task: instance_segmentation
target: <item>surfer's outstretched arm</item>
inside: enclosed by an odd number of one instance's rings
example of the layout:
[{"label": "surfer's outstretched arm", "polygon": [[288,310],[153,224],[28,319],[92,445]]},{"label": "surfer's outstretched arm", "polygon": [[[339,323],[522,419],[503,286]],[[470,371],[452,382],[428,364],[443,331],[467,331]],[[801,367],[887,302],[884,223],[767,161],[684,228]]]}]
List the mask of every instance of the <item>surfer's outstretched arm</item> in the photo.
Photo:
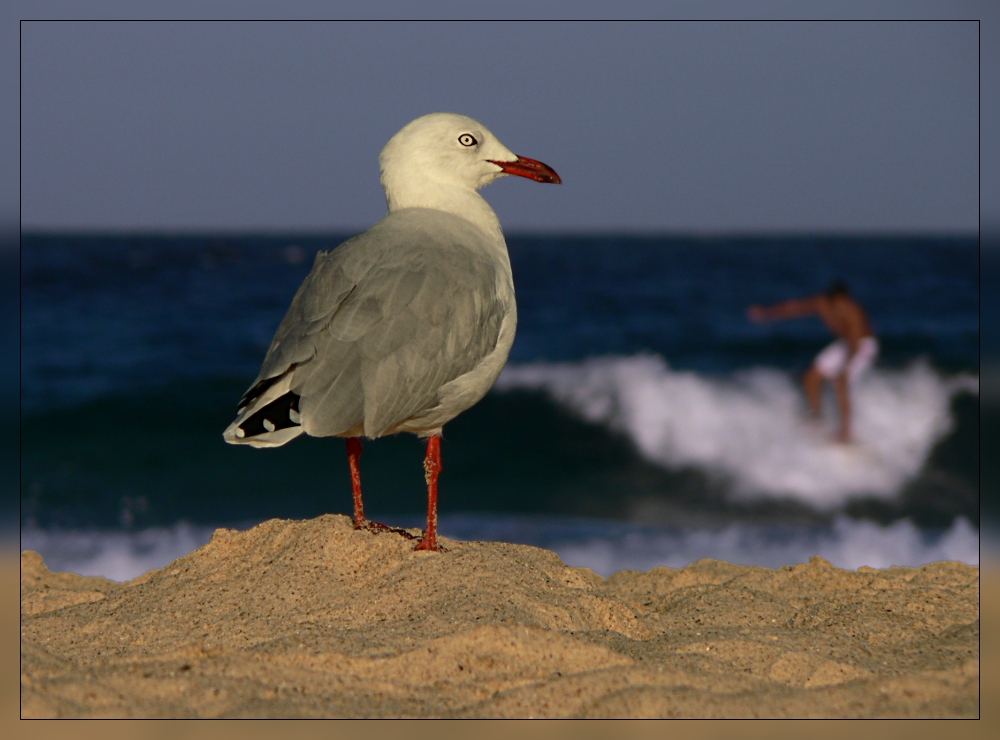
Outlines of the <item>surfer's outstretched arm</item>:
[{"label": "surfer's outstretched arm", "polygon": [[806,298],[789,300],[769,306],[751,305],[747,310],[747,315],[752,321],[761,322],[798,318],[817,314],[820,310],[819,302],[820,296],[814,296]]}]

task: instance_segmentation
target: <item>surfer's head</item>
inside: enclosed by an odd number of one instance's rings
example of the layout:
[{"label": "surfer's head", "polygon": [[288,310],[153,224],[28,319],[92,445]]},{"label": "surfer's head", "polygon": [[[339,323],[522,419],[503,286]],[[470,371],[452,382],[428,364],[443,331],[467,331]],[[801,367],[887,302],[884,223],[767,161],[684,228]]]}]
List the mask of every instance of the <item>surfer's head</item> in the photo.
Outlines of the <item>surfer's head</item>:
[{"label": "surfer's head", "polygon": [[850,296],[850,292],[845,282],[840,279],[836,279],[825,289],[824,294],[826,297],[831,299],[846,296]]}]

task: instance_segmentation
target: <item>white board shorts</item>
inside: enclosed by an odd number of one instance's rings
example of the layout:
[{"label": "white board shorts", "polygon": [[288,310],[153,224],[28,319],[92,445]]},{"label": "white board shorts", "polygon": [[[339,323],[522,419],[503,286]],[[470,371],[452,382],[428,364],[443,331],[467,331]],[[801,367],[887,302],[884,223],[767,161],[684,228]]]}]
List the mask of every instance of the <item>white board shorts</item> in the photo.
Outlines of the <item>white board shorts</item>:
[{"label": "white board shorts", "polygon": [[879,348],[878,342],[874,337],[868,336],[859,340],[857,350],[851,357],[848,341],[842,339],[837,340],[824,349],[816,356],[813,365],[822,377],[828,380],[833,380],[846,370],[846,374],[849,382],[853,382],[873,364],[878,354]]}]

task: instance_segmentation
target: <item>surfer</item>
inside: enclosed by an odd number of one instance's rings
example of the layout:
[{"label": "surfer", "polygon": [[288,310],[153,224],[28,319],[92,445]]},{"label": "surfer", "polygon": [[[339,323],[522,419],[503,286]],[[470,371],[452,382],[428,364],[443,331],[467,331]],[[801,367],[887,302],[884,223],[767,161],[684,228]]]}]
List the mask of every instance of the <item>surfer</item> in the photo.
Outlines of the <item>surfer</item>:
[{"label": "surfer", "polygon": [[746,313],[754,323],[818,315],[837,339],[821,351],[803,377],[803,386],[812,416],[818,420],[821,416],[822,381],[830,382],[835,387],[840,415],[840,429],[836,436],[837,441],[847,443],[851,441],[851,419],[850,386],[875,360],[879,347],[863,307],[853,298],[844,282],[835,280],[824,292],[814,296],[790,300],[770,306],[751,305]]}]

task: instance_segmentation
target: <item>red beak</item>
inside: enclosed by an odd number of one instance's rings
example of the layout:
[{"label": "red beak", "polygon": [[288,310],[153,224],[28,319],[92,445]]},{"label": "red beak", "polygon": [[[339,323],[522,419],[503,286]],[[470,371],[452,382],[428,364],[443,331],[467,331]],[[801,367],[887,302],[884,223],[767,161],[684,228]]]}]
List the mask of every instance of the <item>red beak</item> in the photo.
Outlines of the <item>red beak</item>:
[{"label": "red beak", "polygon": [[509,162],[493,160],[488,161],[498,166],[507,174],[519,176],[534,180],[543,183],[561,184],[561,179],[552,168],[536,160],[519,156],[516,161]]}]

